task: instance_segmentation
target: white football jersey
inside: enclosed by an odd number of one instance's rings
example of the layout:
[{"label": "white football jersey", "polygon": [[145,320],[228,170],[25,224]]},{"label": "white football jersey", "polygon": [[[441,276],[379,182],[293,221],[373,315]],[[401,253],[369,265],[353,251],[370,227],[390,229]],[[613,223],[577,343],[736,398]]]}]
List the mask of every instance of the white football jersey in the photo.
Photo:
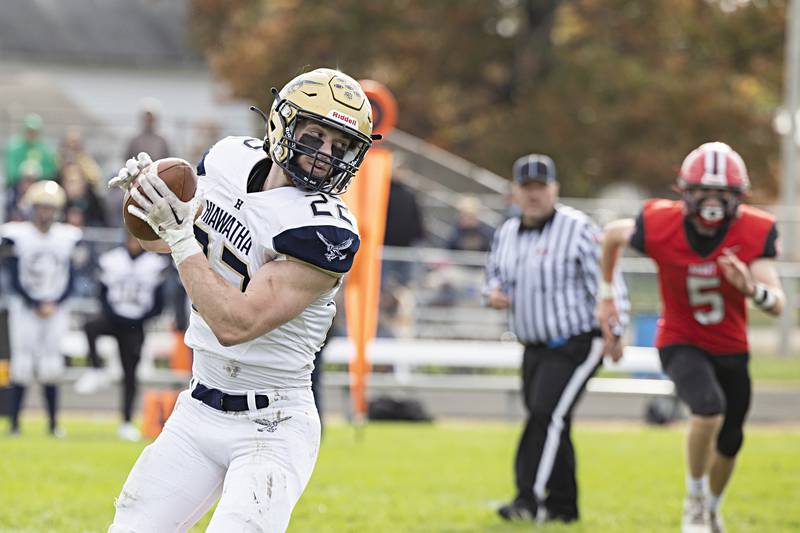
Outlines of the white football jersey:
[{"label": "white football jersey", "polygon": [[[338,276],[349,271],[360,242],[356,221],[341,199],[322,193],[312,193],[290,186],[251,193],[247,193],[247,180],[254,165],[266,157],[260,140],[248,137],[227,137],[213,146],[198,166],[199,188],[205,195],[205,210],[195,224],[195,234],[213,269],[233,285],[244,291],[257,270],[266,263],[291,257]],[[256,339],[234,346],[222,346],[200,314],[193,311],[185,338],[187,344],[195,350],[193,374],[203,383],[228,391],[304,387],[309,385],[314,355],[320,349],[335,314],[334,298],[339,288],[338,283],[290,321]]]},{"label": "white football jersey", "polygon": [[13,256],[18,257],[18,273],[20,285],[31,298],[40,301],[55,301],[63,295],[68,285],[72,256],[76,245],[82,237],[82,231],[74,226],[55,222],[46,233],[42,233],[30,222],[9,222],[2,225],[2,237],[13,242]]},{"label": "white football jersey", "polygon": [[135,257],[131,256],[127,249],[123,246],[111,250],[101,255],[98,261],[100,271],[99,276],[100,282],[107,287],[107,300],[114,313],[118,316],[133,320],[139,320],[153,308],[157,288],[163,283],[166,269],[169,265],[169,258],[155,253],[144,252]]}]

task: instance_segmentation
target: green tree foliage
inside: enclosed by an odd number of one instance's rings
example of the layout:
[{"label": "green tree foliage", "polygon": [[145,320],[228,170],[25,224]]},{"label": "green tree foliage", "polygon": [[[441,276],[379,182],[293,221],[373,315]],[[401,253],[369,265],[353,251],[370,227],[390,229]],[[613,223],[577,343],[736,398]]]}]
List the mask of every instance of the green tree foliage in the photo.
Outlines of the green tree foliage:
[{"label": "green tree foliage", "polygon": [[308,68],[335,66],[358,78],[374,78],[392,88],[401,110],[399,127],[506,176],[515,157],[533,151],[550,153],[558,164],[565,194],[590,195],[603,185],[620,181],[635,182],[655,192],[668,188],[685,153],[703,141],[723,140],[741,152],[748,164],[756,187],[768,195],[776,191],[779,141],[771,126],[781,96],[786,0],[492,0],[338,0],[332,3],[309,0],[192,0],[195,40],[206,52],[216,73],[231,84],[236,94],[269,106],[269,90]]}]

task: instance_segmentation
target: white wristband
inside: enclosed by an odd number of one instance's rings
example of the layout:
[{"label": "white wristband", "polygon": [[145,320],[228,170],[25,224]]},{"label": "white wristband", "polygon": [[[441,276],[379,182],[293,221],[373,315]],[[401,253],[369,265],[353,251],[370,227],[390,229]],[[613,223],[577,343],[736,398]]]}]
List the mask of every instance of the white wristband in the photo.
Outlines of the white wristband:
[{"label": "white wristband", "polygon": [[773,291],[763,283],[756,283],[754,293],[751,298],[756,306],[765,311],[770,311],[775,305],[777,301],[777,297]]},{"label": "white wristband", "polygon": [[171,248],[171,252],[175,265],[178,266],[183,261],[189,257],[198,253],[202,253],[202,250],[192,234],[191,238],[182,239],[176,243]]},{"label": "white wristband", "polygon": [[613,284],[601,279],[599,284],[598,291],[597,300],[606,300],[614,298],[614,288]]}]

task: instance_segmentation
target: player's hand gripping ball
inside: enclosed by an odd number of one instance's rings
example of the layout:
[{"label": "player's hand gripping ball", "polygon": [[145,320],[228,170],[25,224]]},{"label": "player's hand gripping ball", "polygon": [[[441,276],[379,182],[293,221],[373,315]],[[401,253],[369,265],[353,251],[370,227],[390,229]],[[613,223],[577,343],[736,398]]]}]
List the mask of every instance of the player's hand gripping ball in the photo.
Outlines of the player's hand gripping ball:
[{"label": "player's hand gripping ball", "polygon": [[[197,187],[197,177],[192,167],[187,161],[177,158],[165,158],[152,163],[156,168],[156,172],[173,193],[182,201],[189,202],[195,195]],[[150,241],[159,239],[159,237],[150,225],[145,221],[131,214],[128,209],[129,204],[139,207],[128,191],[125,197],[123,208],[124,223],[130,234],[141,240]],[[138,187],[139,193],[144,192],[138,184],[138,180],[134,180],[131,185]]]}]

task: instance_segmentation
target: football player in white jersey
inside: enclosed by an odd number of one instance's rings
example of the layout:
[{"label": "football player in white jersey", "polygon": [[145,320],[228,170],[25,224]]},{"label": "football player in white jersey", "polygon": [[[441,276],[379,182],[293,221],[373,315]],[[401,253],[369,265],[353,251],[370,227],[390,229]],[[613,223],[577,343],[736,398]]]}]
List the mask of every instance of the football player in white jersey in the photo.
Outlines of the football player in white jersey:
[{"label": "football player in white jersey", "polygon": [[122,424],[118,430],[118,435],[122,440],[137,441],[140,437],[138,429],[132,425],[133,407],[137,391],[137,370],[145,337],[144,323],[160,314],[164,304],[166,288],[166,272],[170,265],[169,260],[162,255],[146,252],[135,237],[127,235],[125,244],[103,253],[96,262],[100,293],[101,310],[98,315],[84,324],[89,350],[89,360],[92,367],[76,382],[75,388],[78,393],[92,393],[109,378],[102,367],[96,348],[98,337],[105,335],[113,336],[117,343],[120,363],[122,368]]},{"label": "football player in white jersey", "polygon": [[146,249],[171,253],[194,308],[185,338],[194,351],[193,377],[189,389],[180,394],[174,411],[157,440],[143,451],[118,497],[112,532],[186,531],[220,498],[207,531],[285,531],[292,510],[310,478],[319,450],[320,424],[310,387],[314,353],[319,350],[336,310],[333,301],[344,274],[349,270],[360,242],[355,219],[338,196],[348,187],[373,140],[371,106],[359,84],[341,71],[318,69],[293,78],[280,92],[273,90],[275,100],[268,115],[266,139],[227,137],[212,147],[198,164],[199,194],[191,201],[182,203],[152,171],[146,153],[129,162],[109,184],[129,188],[135,178],[145,194],[129,189],[140,208],[129,211],[147,221],[162,239],[143,243]]},{"label": "football player in white jersey", "polygon": [[5,223],[1,228],[5,257],[14,291],[9,301],[9,336],[11,352],[10,374],[11,384],[10,418],[12,434],[19,434],[19,416],[26,387],[36,378],[42,384],[49,418],[49,431],[54,437],[62,434],[57,424],[57,384],[64,371],[64,361],[59,342],[68,329],[69,311],[65,303],[71,292],[73,283],[72,260],[73,252],[82,235],[81,229],[55,221],[66,203],[66,196],[62,188],[54,181],[40,181],[31,185],[21,199],[21,208],[31,211],[31,221]]}]

